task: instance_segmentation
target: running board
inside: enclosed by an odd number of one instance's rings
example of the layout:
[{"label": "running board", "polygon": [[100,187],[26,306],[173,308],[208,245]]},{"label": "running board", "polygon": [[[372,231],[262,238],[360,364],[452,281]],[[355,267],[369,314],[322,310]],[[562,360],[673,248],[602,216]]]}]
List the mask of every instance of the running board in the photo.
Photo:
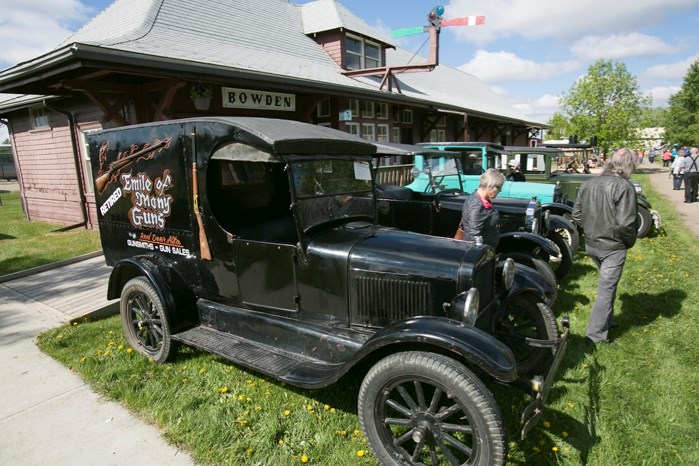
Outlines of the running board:
[{"label": "running board", "polygon": [[171,336],[173,340],[213,353],[237,364],[287,383],[304,388],[320,388],[329,385],[335,381],[342,375],[344,364],[336,363],[332,364],[326,363],[297,354],[283,354],[276,348],[245,339],[239,336],[204,326],[197,326]]}]

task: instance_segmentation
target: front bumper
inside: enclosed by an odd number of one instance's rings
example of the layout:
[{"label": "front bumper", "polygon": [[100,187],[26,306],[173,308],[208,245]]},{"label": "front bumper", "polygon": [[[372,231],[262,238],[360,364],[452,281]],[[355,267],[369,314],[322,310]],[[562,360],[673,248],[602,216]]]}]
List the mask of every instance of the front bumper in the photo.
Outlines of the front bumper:
[{"label": "front bumper", "polygon": [[[534,394],[534,399],[524,410],[521,417],[522,428],[521,437],[522,439],[526,438],[527,433],[538,423],[543,415],[544,409],[548,394],[554,381],[557,372],[566,350],[570,335],[569,324],[569,319],[565,316],[562,321],[563,332],[560,337],[555,343],[557,349],[556,354],[546,378],[541,382],[533,382]],[[542,380],[539,376],[538,380]],[[533,381],[538,379],[536,377]]]}]

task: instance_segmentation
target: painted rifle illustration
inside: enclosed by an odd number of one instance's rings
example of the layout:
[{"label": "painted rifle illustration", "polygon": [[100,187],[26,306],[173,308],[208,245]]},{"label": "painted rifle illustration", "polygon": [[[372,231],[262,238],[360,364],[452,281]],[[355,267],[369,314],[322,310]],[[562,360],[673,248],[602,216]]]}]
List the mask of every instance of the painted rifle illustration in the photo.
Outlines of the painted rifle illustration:
[{"label": "painted rifle illustration", "polygon": [[122,158],[110,163],[109,168],[95,179],[95,186],[99,194],[102,193],[117,171],[125,167],[130,164],[138,158],[156,151],[164,147],[168,147],[171,141],[171,138],[167,138],[141,150]]},{"label": "painted rifle illustration", "polygon": [[193,200],[193,207],[198,226],[200,249],[200,258],[203,260],[211,260],[212,258],[200,210],[199,211],[198,196],[197,164],[195,160],[192,165],[192,178]]}]

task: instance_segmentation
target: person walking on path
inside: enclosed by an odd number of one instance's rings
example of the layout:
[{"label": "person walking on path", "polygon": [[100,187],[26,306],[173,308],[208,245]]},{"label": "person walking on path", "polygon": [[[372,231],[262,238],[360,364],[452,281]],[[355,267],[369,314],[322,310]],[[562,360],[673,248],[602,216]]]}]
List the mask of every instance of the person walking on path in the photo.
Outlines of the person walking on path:
[{"label": "person walking on path", "polygon": [[671,153],[668,148],[663,152],[662,157],[663,162],[662,166],[664,167],[668,167],[670,164],[671,157]]},{"label": "person walking on path", "polygon": [[673,190],[680,190],[682,182],[684,170],[683,166],[683,162],[685,157],[685,150],[680,150],[677,158],[673,161],[671,171],[671,175],[673,183]]},{"label": "person walking on path", "polygon": [[629,179],[635,169],[635,153],[626,147],[617,150],[605,165],[601,174],[585,182],[580,189],[572,211],[572,219],[582,227],[585,233],[586,252],[599,269],[599,278],[596,297],[589,319],[585,342],[589,345],[609,342],[608,333],[613,324],[613,313],[618,283],[621,277],[628,250],[635,244],[637,236],[637,203],[635,189]]},{"label": "person walking on path", "polygon": [[698,196],[697,190],[699,186],[699,149],[693,146],[690,150],[690,155],[684,158],[682,165],[684,172],[685,194],[685,198],[684,202],[687,203],[697,202]]}]

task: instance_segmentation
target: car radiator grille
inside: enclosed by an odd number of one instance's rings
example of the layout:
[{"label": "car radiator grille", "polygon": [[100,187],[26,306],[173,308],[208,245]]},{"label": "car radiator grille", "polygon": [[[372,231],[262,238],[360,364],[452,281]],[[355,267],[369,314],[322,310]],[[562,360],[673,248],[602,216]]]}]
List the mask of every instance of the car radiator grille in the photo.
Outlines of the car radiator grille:
[{"label": "car radiator grille", "polygon": [[413,316],[430,314],[431,291],[429,283],[417,280],[390,278],[380,275],[364,273],[356,277],[355,283],[357,292],[356,312],[359,317],[366,318],[373,323],[383,323],[402,319]]}]

